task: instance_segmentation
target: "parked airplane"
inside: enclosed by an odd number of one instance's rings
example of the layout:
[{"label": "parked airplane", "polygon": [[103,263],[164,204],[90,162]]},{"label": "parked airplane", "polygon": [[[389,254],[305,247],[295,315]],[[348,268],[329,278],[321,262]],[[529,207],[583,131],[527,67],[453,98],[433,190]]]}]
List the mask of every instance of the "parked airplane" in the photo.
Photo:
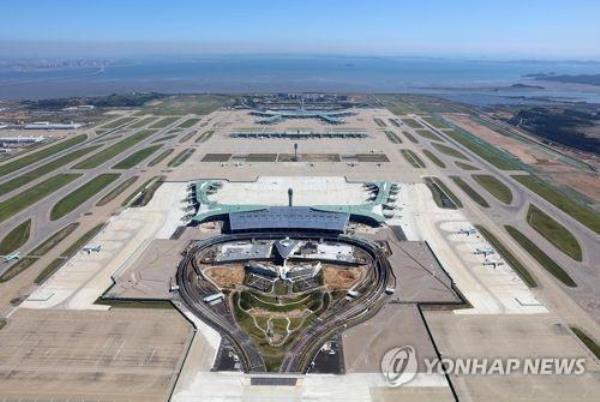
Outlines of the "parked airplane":
[{"label": "parked airplane", "polygon": [[82,248],[82,251],[86,252],[89,254],[91,254],[91,252],[100,252],[102,247],[101,245],[87,245]]},{"label": "parked airplane", "polygon": [[473,228],[466,229],[462,228],[458,230],[457,234],[464,234],[468,236],[476,233],[476,230]]},{"label": "parked airplane", "polygon": [[3,256],[4,262],[9,262],[12,260],[17,260],[21,258],[21,252],[17,251],[16,252]]},{"label": "parked airplane", "polygon": [[476,255],[482,255],[485,257],[487,257],[489,255],[495,254],[495,251],[492,249],[488,247],[489,248],[482,248],[484,249],[478,248],[476,249],[474,253]]}]

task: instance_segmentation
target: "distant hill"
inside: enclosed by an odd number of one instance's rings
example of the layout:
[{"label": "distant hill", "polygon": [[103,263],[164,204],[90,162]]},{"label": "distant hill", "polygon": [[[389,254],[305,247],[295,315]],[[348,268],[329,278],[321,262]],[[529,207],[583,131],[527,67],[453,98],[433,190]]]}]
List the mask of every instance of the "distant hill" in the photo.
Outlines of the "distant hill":
[{"label": "distant hill", "polygon": [[536,73],[534,74],[530,74],[524,75],[524,77],[542,81],[548,81],[565,83],[569,83],[586,84],[591,85],[600,86],[600,74],[591,74],[569,75],[564,74],[560,75],[552,73]]}]

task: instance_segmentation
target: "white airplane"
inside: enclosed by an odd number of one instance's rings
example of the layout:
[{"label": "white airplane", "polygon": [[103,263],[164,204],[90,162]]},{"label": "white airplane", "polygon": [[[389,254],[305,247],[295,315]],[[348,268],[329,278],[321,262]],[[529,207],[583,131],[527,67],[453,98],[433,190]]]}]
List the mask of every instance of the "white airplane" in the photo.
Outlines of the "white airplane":
[{"label": "white airplane", "polygon": [[87,245],[82,248],[82,251],[86,252],[89,254],[91,254],[91,252],[100,252],[102,247],[101,245]]},{"label": "white airplane", "polygon": [[12,260],[19,260],[21,257],[21,252],[17,251],[3,257],[4,261],[5,262],[9,262]]},{"label": "white airplane", "polygon": [[492,249],[488,247],[489,248],[477,248],[474,253],[476,255],[482,255],[485,257],[487,257],[489,255],[495,254],[495,251]]},{"label": "white airplane", "polygon": [[486,266],[491,266],[495,269],[496,267],[504,265],[504,262],[498,261],[486,261],[481,265]]},{"label": "white airplane", "polygon": [[476,230],[473,228],[466,229],[462,228],[458,230],[457,234],[464,234],[468,236],[476,233]]}]

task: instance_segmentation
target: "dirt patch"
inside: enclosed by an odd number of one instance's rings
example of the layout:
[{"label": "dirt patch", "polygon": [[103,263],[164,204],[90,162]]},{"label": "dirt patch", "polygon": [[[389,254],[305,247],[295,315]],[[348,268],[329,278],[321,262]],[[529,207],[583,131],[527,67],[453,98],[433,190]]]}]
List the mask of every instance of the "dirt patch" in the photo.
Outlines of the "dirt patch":
[{"label": "dirt patch", "polygon": [[360,279],[361,275],[361,269],[357,267],[348,268],[336,266],[336,267],[323,267],[324,283],[332,290],[345,290],[350,288]]},{"label": "dirt patch", "polygon": [[207,269],[203,271],[204,275],[205,275],[219,286],[219,287],[224,288],[232,289],[236,286],[242,284],[244,277],[244,271],[243,267],[239,266],[226,266],[222,267],[212,267]]},{"label": "dirt patch", "polygon": [[471,119],[470,115],[460,114],[445,114],[444,117],[451,122],[478,137],[509,152],[525,163],[533,167],[542,173],[548,173],[549,179],[560,185],[568,186],[590,198],[596,201],[600,201],[600,181],[596,174],[584,172],[563,162],[552,154],[543,151],[539,147],[524,143],[518,140],[507,137]]}]

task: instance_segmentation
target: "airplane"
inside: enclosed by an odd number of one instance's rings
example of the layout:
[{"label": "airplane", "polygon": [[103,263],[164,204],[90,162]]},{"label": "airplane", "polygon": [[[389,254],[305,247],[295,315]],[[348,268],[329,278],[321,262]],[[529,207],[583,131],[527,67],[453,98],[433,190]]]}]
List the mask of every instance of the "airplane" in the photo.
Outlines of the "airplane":
[{"label": "airplane", "polygon": [[17,251],[10,254],[4,256],[4,262],[9,262],[12,260],[17,260],[21,259],[21,252]]},{"label": "airplane", "polygon": [[481,265],[486,266],[491,266],[495,269],[496,267],[504,265],[504,262],[498,261],[486,261]]},{"label": "airplane", "polygon": [[484,257],[484,258],[488,256],[489,255],[495,254],[495,251],[493,249],[489,248],[485,248],[481,249],[482,248],[477,248],[474,253],[476,255],[483,255]]},{"label": "airplane", "polygon": [[89,254],[91,254],[91,252],[100,252],[102,247],[101,245],[87,245],[82,248],[82,251],[86,252]]},{"label": "airplane", "polygon": [[466,229],[462,228],[458,230],[457,234],[464,234],[468,236],[476,233],[476,230],[473,228]]}]

